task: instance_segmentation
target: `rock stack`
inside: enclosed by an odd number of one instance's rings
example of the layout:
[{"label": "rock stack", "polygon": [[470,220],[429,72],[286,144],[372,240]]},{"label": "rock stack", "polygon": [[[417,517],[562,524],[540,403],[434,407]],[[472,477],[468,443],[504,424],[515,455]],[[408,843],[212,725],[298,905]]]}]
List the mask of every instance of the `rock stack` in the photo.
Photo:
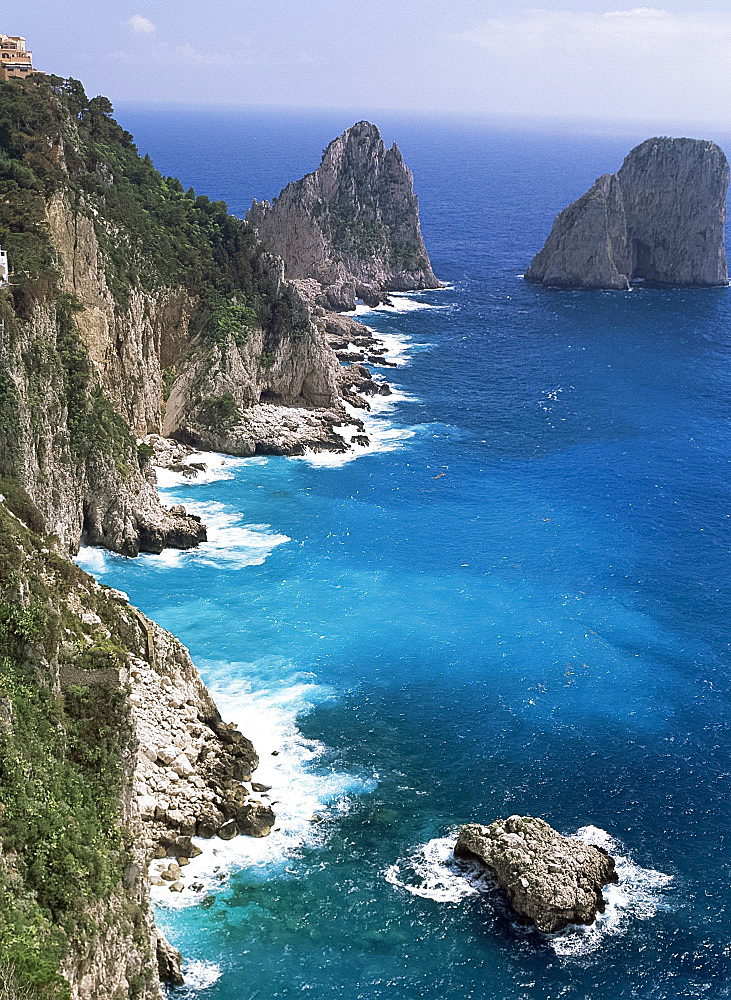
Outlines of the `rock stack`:
[{"label": "rock stack", "polygon": [[390,291],[438,288],[440,284],[434,275],[421,233],[417,198],[413,189],[413,176],[395,143],[387,150],[376,125],[362,120],[328,144],[319,167],[299,181],[289,184],[272,203],[255,201],[246,217],[267,247],[284,260],[286,278],[318,283],[317,304],[329,310],[354,310],[357,296],[373,306],[384,300]]},{"label": "rock stack", "polygon": [[724,241],[729,165],[723,151],[713,142],[683,138],[652,138],[630,151],[618,173],[602,175],[590,190],[557,215],[546,243],[531,263],[525,275],[526,281],[564,288],[628,289],[636,279],[664,285],[705,286],[727,285],[728,275]]}]

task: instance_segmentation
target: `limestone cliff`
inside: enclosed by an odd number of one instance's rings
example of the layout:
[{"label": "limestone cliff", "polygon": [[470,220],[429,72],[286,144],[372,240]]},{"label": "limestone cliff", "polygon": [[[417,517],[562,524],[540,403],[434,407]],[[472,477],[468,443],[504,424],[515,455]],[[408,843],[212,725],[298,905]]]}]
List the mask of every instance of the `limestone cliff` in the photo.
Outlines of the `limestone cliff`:
[{"label": "limestone cliff", "polygon": [[288,279],[315,279],[321,286],[318,303],[328,309],[353,309],[357,296],[374,305],[392,291],[440,287],[431,266],[420,229],[418,201],[413,189],[413,178],[396,144],[387,150],[377,128],[368,122],[359,122],[329,144],[317,169],[297,182],[290,183],[272,203],[255,201],[247,215],[263,243],[284,260]]},{"label": "limestone cliff", "polygon": [[[177,640],[130,605],[124,594],[102,586],[51,548],[43,534],[40,513],[22,488],[6,483],[0,493],[0,939],[0,975],[8,962],[26,986],[34,986],[50,997],[66,996],[59,972],[69,984],[71,1000],[159,997],[158,970],[179,979],[179,958],[156,929],[150,908],[147,869],[153,858],[167,856],[176,867],[198,851],[190,837],[266,836],[275,820],[270,806],[251,790],[251,774],[259,762],[253,747],[233,725],[225,725],[186,650]],[[180,880],[172,891],[191,892]]]},{"label": "limestone cliff", "polygon": [[[125,596],[101,587],[65,558],[84,541],[128,554],[194,545],[205,538],[205,527],[181,508],[160,506],[145,433],[160,431],[245,454],[258,450],[346,446],[333,428],[345,412],[340,402],[337,361],[297,292],[283,280],[281,262],[262,248],[249,225],[228,215],[226,207],[160,176],[116,122],[106,98],[88,99],[77,82],[36,74],[31,80],[0,84],[0,239],[9,254],[12,281],[0,289],[0,979],[54,998],[79,1000],[159,997],[158,976],[180,982],[179,957],[155,929],[149,905],[147,865],[153,857],[166,860],[168,881],[196,851],[191,837],[266,836],[275,819],[271,808],[249,782],[258,758],[249,740],[221,718],[182,644],[130,606]],[[183,877],[174,878],[173,891],[190,891]]]},{"label": "limestone cliff", "polygon": [[568,288],[628,289],[639,278],[653,283],[698,286],[726,285],[728,280],[724,241],[729,166],[723,151],[714,143],[691,139],[651,138],[630,151],[618,173],[600,177],[590,191],[559,213],[543,248],[533,260],[525,275],[527,281]]},{"label": "limestone cliff", "polygon": [[140,551],[160,552],[164,547],[190,548],[207,537],[201,521],[180,508],[167,509],[160,504],[155,485],[131,431],[101,391],[91,363],[76,329],[68,299],[25,300],[16,304],[10,291],[0,291],[0,475],[20,482],[32,496],[49,529],[64,548],[75,551],[82,540],[133,556]]},{"label": "limestone cliff", "polygon": [[75,551],[83,540],[128,554],[194,545],[205,538],[205,527],[182,510],[161,508],[144,446],[138,450],[135,438],[162,431],[192,444],[242,454],[266,451],[288,454],[308,448],[345,450],[346,444],[333,428],[346,418],[339,393],[337,360],[297,291],[284,281],[281,262],[262,248],[249,225],[229,215],[224,204],[185,191],[175,178],[162,178],[115,121],[106,98],[88,99],[78,83],[38,75],[22,83],[0,84],[0,111],[5,122],[0,156],[0,240],[9,253],[13,282],[0,292],[0,475],[21,481],[63,546]]}]

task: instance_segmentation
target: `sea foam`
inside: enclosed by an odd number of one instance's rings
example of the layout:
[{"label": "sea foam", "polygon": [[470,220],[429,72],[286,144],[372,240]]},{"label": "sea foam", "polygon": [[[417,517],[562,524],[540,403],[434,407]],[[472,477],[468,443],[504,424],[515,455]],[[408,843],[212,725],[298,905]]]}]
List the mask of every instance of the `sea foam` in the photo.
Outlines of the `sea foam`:
[{"label": "sea foam", "polygon": [[392,314],[405,313],[428,309],[450,309],[451,305],[428,302],[418,296],[430,291],[440,291],[440,288],[423,292],[389,293],[389,303],[382,303],[376,306],[370,306],[364,303],[357,303],[355,309],[350,315],[358,317],[376,312],[380,312]]},{"label": "sea foam", "polygon": [[[651,919],[661,909],[671,908],[667,892],[673,880],[671,876],[650,868],[643,868],[632,859],[623,845],[605,831],[592,825],[577,830],[575,837],[607,851],[615,858],[618,883],[604,887],[606,910],[589,926],[571,925],[559,933],[539,935],[560,958],[569,958],[585,955],[600,949],[607,939],[625,934],[635,921]],[[494,890],[493,878],[482,866],[455,861],[453,851],[458,830],[416,846],[409,855],[390,866],[384,873],[385,880],[398,889],[440,903],[457,903],[482,891]],[[538,934],[534,929],[526,929],[525,933]]]},{"label": "sea foam", "polygon": [[603,891],[606,902],[605,913],[598,915],[594,924],[587,926],[573,925],[554,935],[546,935],[554,951],[561,957],[581,956],[595,951],[601,947],[607,938],[620,936],[627,932],[634,921],[651,919],[659,910],[672,908],[667,892],[673,880],[672,876],[650,868],[643,868],[631,858],[622,844],[602,829],[592,826],[587,826],[578,830],[576,837],[587,843],[604,849],[615,858],[618,883],[606,886]]},{"label": "sea foam", "polygon": [[[287,535],[276,532],[268,524],[246,524],[243,517],[217,501],[197,501],[167,493],[165,499],[172,503],[184,503],[188,511],[201,517],[207,527],[209,540],[190,550],[166,549],[158,554],[143,553],[136,557],[138,566],[150,570],[163,571],[191,561],[220,568],[237,569],[263,564],[274,549],[290,540]],[[89,573],[101,576],[113,561],[126,558],[96,547],[82,546],[76,558],[77,564]]]},{"label": "sea foam", "polygon": [[176,991],[176,996],[183,998],[193,997],[212,986],[221,978],[222,970],[217,963],[205,960],[191,960],[184,963],[182,971],[184,979],[184,987]]},{"label": "sea foam", "polygon": [[484,876],[475,871],[474,877],[466,876],[464,868],[454,858],[453,853],[457,832],[451,835],[432,839],[427,843],[416,847],[410,856],[391,865],[385,872],[385,878],[388,883],[413,895],[443,903],[457,903],[478,893],[480,884],[484,881]]},{"label": "sea foam", "polygon": [[224,719],[234,721],[253,743],[261,760],[253,779],[272,788],[262,800],[272,802],[277,821],[271,834],[263,839],[238,837],[231,841],[195,839],[203,853],[185,867],[185,885],[198,884],[203,890],[173,893],[166,887],[153,887],[153,901],[158,907],[179,909],[200,903],[202,893],[220,890],[232,873],[246,869],[247,879],[266,878],[286,867],[303,849],[325,843],[333,826],[328,821],[347,813],[358,798],[373,791],[378,783],[373,775],[360,775],[320,765],[328,750],[321,742],[305,738],[296,722],[316,706],[337,697],[335,691],[317,682],[316,675],[299,670],[285,660],[259,661],[247,664],[203,660],[198,663]]},{"label": "sea foam", "polygon": [[299,458],[316,467],[339,467],[365,455],[397,450],[417,432],[414,428],[396,427],[389,419],[390,414],[397,403],[415,401],[413,397],[394,389],[389,396],[377,395],[369,398],[371,412],[360,410],[344,402],[344,407],[353,420],[361,420],[365,427],[365,432],[369,439],[369,445],[354,444],[352,439],[363,432],[355,423],[336,426],[336,430],[350,446],[347,452],[317,452],[308,450]]},{"label": "sea foam", "polygon": [[184,458],[182,465],[191,466],[198,464],[205,464],[206,470],[192,470],[195,475],[187,476],[180,472],[158,466],[154,467],[157,478],[158,488],[165,490],[183,485],[201,485],[234,478],[237,469],[250,464],[261,464],[267,461],[259,457],[244,458],[234,457],[212,452],[194,452]]}]

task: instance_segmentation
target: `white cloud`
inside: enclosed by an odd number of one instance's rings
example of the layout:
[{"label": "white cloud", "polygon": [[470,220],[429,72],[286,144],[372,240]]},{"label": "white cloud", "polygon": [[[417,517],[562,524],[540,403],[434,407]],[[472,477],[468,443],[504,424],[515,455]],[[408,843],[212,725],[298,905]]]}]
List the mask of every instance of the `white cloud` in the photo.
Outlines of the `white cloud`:
[{"label": "white cloud", "polygon": [[206,61],[210,61],[210,56],[206,57],[204,54],[197,50],[190,43],[186,43],[175,47],[172,53],[171,61],[196,65],[203,65]]},{"label": "white cloud", "polygon": [[[235,60],[231,55],[218,49],[214,55],[210,54],[207,45],[199,49],[188,43],[173,45],[166,42],[159,45],[153,58],[155,62],[173,66],[199,66],[214,65],[218,67],[224,67],[231,66],[238,62],[245,63],[245,58]],[[148,64],[151,57],[146,57]]]},{"label": "white cloud", "polygon": [[156,27],[152,21],[145,17],[139,14],[134,14],[126,23],[136,34],[151,34],[155,32]]},{"label": "white cloud", "polygon": [[553,107],[555,114],[568,115],[678,117],[686,115],[725,118],[727,95],[731,85],[731,11],[720,13],[705,11],[675,13],[650,6],[600,12],[536,9],[525,9],[487,20],[462,38],[485,52],[481,72],[486,81],[495,81],[495,96],[505,88],[504,101],[515,106]]},{"label": "white cloud", "polygon": [[464,37],[484,48],[496,52],[519,51],[527,46],[534,50],[558,53],[565,49],[574,50],[580,49],[589,55],[593,52],[615,50],[618,56],[624,55],[628,46],[649,45],[654,49],[667,51],[674,45],[706,45],[716,54],[731,38],[731,12],[722,14],[706,13],[673,14],[657,8],[639,7],[626,10],[616,10],[599,13],[538,9],[527,9],[505,17],[491,19]]},{"label": "white cloud", "polygon": [[638,7],[627,10],[607,11],[603,16],[609,18],[649,18],[666,17],[670,16],[669,12],[656,8],[642,7]]}]

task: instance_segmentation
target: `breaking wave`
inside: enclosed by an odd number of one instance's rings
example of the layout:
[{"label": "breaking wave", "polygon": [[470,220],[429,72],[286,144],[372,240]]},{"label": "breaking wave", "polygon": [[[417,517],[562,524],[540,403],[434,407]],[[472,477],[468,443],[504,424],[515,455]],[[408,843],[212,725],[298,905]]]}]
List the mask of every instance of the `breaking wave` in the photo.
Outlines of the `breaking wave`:
[{"label": "breaking wave", "polygon": [[[606,910],[589,926],[571,926],[558,933],[540,935],[559,957],[566,958],[586,955],[602,947],[607,939],[626,934],[634,922],[651,919],[659,910],[671,908],[666,893],[674,878],[652,868],[643,868],[631,858],[622,844],[603,830],[593,826],[580,828],[574,836],[589,844],[603,848],[615,858],[619,882],[605,887]],[[458,830],[448,835],[418,846],[405,858],[398,861],[386,870],[384,879],[392,885],[413,895],[443,903],[458,903],[493,886],[492,877],[479,866],[456,861],[452,855]],[[527,929],[524,933],[539,933]]]},{"label": "breaking wave", "polygon": [[[204,894],[221,890],[232,873],[246,869],[248,878],[267,877],[284,866],[304,848],[324,843],[332,830],[332,820],[347,813],[359,797],[376,789],[376,777],[343,771],[322,760],[329,752],[323,743],[304,737],[296,723],[316,706],[338,697],[334,690],[317,682],[316,676],[281,660],[246,664],[203,660],[199,663],[213,697],[225,719],[234,721],[254,744],[261,761],[254,775],[255,782],[272,787],[261,798],[273,805],[277,823],[268,838],[237,837],[230,841],[194,839],[203,853],[184,868],[184,892],[174,893],[166,887],[153,887],[152,896],[156,906],[179,909],[199,903]],[[160,863],[155,861],[150,871],[154,874]]]}]

